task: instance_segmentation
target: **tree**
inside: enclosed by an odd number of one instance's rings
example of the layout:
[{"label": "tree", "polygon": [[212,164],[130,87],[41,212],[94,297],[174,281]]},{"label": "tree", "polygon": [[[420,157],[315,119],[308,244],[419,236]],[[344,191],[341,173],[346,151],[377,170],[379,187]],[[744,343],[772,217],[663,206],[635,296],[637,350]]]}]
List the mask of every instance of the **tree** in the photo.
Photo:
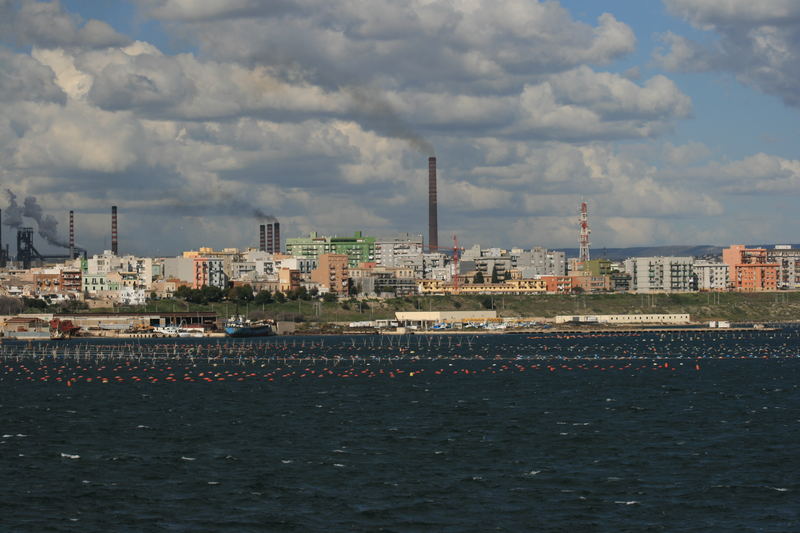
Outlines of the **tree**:
[{"label": "tree", "polygon": [[475,275],[473,279],[473,283],[478,284],[483,284],[484,282],[484,277],[482,272],[478,271]]},{"label": "tree", "polygon": [[174,297],[186,300],[191,296],[192,290],[191,288],[185,285],[181,285],[175,290]]},{"label": "tree", "polygon": [[280,291],[276,291],[274,295],[274,298],[276,302],[281,304],[286,302],[286,296]]},{"label": "tree", "polygon": [[242,303],[251,302],[254,298],[254,292],[252,286],[248,284],[243,284],[245,285],[231,287],[227,292],[227,297],[229,300],[236,301]]},{"label": "tree", "polygon": [[326,292],[328,293],[323,294],[322,298],[324,302],[333,302],[337,301],[338,297],[337,297],[336,293],[330,292]]},{"label": "tree", "polygon": [[483,297],[480,302],[482,307],[486,309],[492,309],[493,307],[493,299],[490,297]]},{"label": "tree", "polygon": [[200,297],[201,303],[216,302],[222,301],[224,294],[223,290],[221,288],[213,286],[205,286],[200,289]]},{"label": "tree", "polygon": [[512,279],[510,270],[506,270],[504,274],[504,280],[507,281]]},{"label": "tree", "polygon": [[262,290],[257,293],[254,299],[254,303],[261,305],[269,304],[273,302],[272,293],[268,290]]},{"label": "tree", "polygon": [[491,278],[491,283],[495,284],[500,282],[497,270],[494,266],[492,269]]}]

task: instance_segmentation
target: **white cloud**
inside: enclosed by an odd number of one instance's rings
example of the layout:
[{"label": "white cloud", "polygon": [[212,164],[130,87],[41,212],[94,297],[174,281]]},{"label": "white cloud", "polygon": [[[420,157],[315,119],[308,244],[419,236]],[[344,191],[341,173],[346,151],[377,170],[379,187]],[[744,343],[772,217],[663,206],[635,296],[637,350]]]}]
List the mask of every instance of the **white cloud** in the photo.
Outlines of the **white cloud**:
[{"label": "white cloud", "polygon": [[670,32],[661,37],[668,48],[656,54],[656,58],[663,67],[672,70],[731,72],[742,82],[783,99],[787,105],[800,106],[800,22],[800,3],[792,0],[774,0],[767,2],[755,2],[748,0],[710,0],[702,2],[691,0],[663,0],[671,12],[686,19],[699,28],[716,34],[718,39],[710,44],[696,42]]}]

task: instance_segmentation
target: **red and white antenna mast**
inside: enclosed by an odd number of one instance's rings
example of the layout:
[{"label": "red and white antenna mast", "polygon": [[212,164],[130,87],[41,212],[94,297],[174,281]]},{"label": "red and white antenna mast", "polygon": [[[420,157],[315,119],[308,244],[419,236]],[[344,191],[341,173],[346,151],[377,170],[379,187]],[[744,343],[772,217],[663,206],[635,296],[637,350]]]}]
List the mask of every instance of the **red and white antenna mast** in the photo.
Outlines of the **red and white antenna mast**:
[{"label": "red and white antenna mast", "polygon": [[581,201],[579,221],[580,226],[579,249],[579,262],[583,263],[590,260],[590,251],[589,253],[590,245],[589,236],[591,232],[588,221],[588,209],[586,201]]}]

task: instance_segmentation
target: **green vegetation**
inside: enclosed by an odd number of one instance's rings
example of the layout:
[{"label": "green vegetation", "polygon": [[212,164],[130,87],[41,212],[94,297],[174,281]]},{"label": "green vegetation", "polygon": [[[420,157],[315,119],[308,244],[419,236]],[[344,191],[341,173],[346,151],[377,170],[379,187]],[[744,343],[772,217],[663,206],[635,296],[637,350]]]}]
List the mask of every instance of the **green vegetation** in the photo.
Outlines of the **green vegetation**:
[{"label": "green vegetation", "polygon": [[[143,306],[116,307],[114,311],[137,312],[213,311],[223,317],[238,314],[247,315],[253,318],[271,318],[304,322],[340,322],[394,318],[395,311],[464,310],[495,309],[500,316],[549,318],[558,315],[587,314],[633,314],[690,313],[692,320],[771,321],[787,321],[800,320],[800,292],[762,293],[707,293],[638,295],[634,294],[605,294],[506,296],[471,295],[467,296],[414,296],[385,299],[358,300],[353,298],[338,301],[333,295],[316,298],[302,290],[286,294],[263,291],[254,295],[231,289],[225,295],[187,293],[185,298],[150,300]],[[55,312],[55,305],[38,310],[30,307],[43,305],[26,300],[27,312]],[[96,311],[109,312],[110,308]]]}]

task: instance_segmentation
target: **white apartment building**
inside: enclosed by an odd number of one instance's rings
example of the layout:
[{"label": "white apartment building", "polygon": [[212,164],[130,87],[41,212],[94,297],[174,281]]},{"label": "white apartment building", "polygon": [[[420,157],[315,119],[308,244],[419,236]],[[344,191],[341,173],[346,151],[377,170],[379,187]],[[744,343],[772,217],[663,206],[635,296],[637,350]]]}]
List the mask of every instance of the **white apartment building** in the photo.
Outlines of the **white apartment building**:
[{"label": "white apartment building", "polygon": [[692,268],[697,280],[697,290],[704,291],[724,291],[728,289],[729,281],[729,267],[726,263],[698,260],[693,263]]},{"label": "white apartment building", "polygon": [[376,239],[374,247],[374,259],[377,264],[381,266],[390,267],[403,266],[408,264],[408,258],[422,255],[424,251],[422,235],[412,235],[407,233],[390,237],[380,238]]},{"label": "white apartment building", "polygon": [[800,289],[800,249],[794,249],[789,245],[777,245],[772,249],[768,249],[767,254],[767,262],[778,264],[778,277],[777,284],[778,288],[787,290]]},{"label": "white apartment building", "polygon": [[627,259],[625,263],[626,272],[631,276],[631,291],[641,293],[688,292],[692,290],[693,270],[693,257],[640,257]]},{"label": "white apartment building", "polygon": [[116,256],[110,251],[106,250],[102,255],[95,255],[87,259],[87,268],[86,273],[90,275],[106,274],[114,272],[133,272],[137,274],[139,285],[146,290],[150,290],[152,286],[153,276],[153,259],[148,257],[138,257],[130,255],[122,256]]}]

